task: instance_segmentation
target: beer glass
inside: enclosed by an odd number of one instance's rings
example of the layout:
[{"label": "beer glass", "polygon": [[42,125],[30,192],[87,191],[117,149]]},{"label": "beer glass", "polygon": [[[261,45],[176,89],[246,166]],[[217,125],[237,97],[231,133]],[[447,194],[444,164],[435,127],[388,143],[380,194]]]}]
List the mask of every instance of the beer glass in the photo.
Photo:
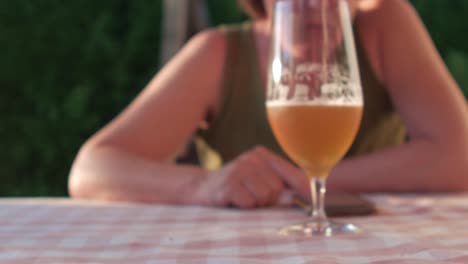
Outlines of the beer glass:
[{"label": "beer glass", "polygon": [[312,212],[310,218],[305,223],[289,226],[280,230],[280,234],[302,236],[330,236],[340,233],[354,233],[360,230],[352,224],[341,224],[332,222],[328,219],[324,210],[324,199],[326,191],[326,179],[332,169],[348,151],[357,133],[361,120],[363,105],[363,99],[353,34],[352,21],[348,0],[277,0],[274,5],[271,29],[271,45],[268,69],[268,81],[266,105],[269,122],[277,141],[285,152],[305,173],[310,181],[312,200]]}]

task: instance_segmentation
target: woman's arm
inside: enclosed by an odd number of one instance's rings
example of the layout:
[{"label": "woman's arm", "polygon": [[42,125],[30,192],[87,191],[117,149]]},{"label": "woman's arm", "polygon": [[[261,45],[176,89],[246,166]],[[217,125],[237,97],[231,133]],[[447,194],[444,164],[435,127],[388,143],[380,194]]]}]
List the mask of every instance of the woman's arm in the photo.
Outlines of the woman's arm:
[{"label": "woman's arm", "polygon": [[468,190],[468,119],[467,104],[456,83],[451,76],[439,55],[422,23],[413,8],[405,0],[362,0],[362,5],[365,9],[358,22],[366,49],[376,72],[389,89],[389,93],[408,130],[410,141],[400,146],[361,157],[346,160],[339,164],[333,172],[330,181],[331,189],[354,191],[460,191]]},{"label": "woman's arm", "polygon": [[135,100],[114,120],[90,139],[82,148],[74,163],[70,176],[69,185],[70,194],[74,197],[100,199],[144,201],[151,202],[183,202],[179,194],[186,191],[186,185],[204,173],[202,169],[194,167],[180,167],[169,164],[188,141],[207,113],[215,107],[220,79],[223,70],[224,56],[224,37],[220,31],[212,30],[196,35],[155,77]]},{"label": "woman's arm", "polygon": [[140,156],[121,150],[116,146],[84,146],[77,157],[70,176],[69,185],[70,195],[75,198],[111,201],[175,204],[186,204],[197,203],[193,199],[193,193],[199,181],[206,177],[206,172],[201,168],[190,166],[177,166],[146,159]]}]

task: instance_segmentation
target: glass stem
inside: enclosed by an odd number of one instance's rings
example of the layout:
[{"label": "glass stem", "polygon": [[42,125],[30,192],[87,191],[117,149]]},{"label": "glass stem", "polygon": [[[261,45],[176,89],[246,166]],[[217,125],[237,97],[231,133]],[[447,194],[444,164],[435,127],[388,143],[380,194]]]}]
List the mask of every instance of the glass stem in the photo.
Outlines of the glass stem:
[{"label": "glass stem", "polygon": [[325,177],[315,177],[310,180],[312,203],[311,219],[313,222],[322,223],[326,225],[328,224],[328,219],[325,210],[325,202],[326,186],[326,182]]}]

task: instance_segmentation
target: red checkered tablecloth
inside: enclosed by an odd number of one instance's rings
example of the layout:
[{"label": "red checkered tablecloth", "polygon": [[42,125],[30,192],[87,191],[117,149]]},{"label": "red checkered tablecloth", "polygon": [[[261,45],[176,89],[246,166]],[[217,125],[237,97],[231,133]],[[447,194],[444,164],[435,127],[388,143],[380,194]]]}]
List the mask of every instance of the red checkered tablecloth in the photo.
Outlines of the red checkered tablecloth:
[{"label": "red checkered tablecloth", "polygon": [[387,195],[369,196],[378,204],[379,214],[370,217],[348,218],[340,221],[350,221],[365,228],[365,232],[356,236],[304,239],[283,237],[276,234],[277,227],[303,221],[305,216],[299,209],[276,209],[245,211],[225,209],[97,203],[62,199],[34,199],[0,200],[0,263],[143,263],[147,264],[164,263],[211,263],[215,264],[262,263],[377,263],[381,264],[396,263],[468,263],[468,195],[393,196]]}]

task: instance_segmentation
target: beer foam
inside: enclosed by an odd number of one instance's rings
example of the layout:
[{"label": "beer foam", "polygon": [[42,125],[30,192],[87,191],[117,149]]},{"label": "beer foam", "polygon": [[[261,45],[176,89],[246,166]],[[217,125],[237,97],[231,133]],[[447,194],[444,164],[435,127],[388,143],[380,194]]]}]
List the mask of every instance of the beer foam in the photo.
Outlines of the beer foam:
[{"label": "beer foam", "polygon": [[335,106],[356,107],[362,107],[363,105],[362,101],[360,102],[354,101],[340,101],[318,100],[303,101],[287,100],[278,100],[276,101],[267,101],[266,104],[267,107],[276,107],[297,106],[330,106],[337,107]]}]

